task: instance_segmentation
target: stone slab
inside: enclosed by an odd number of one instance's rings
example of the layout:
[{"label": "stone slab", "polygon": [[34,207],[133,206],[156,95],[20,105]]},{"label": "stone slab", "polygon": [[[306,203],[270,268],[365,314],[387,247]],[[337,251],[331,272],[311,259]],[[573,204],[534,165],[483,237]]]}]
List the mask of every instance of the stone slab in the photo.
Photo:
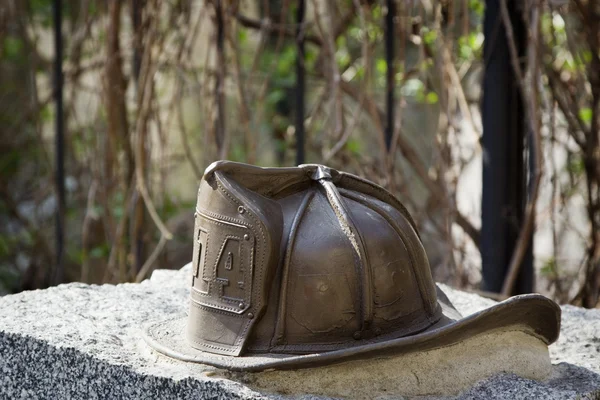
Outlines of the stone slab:
[{"label": "stone slab", "polygon": [[[156,270],[151,279],[139,284],[101,285],[68,284],[44,290],[25,292],[0,298],[0,398],[47,399],[98,399],[113,398],[146,399],[152,398],[179,399],[320,398],[312,395],[273,395],[258,389],[251,375],[233,374],[224,377],[223,372],[206,366],[175,362],[150,350],[140,338],[140,328],[144,323],[184,312],[187,306],[189,265],[178,271]],[[511,374],[500,374],[484,380],[455,396],[426,398],[465,399],[543,398],[556,399],[600,399],[600,310],[587,310],[564,305],[561,336],[558,342],[550,347],[551,360],[554,364],[549,379],[538,381]],[[489,307],[494,301],[441,285],[442,289],[463,315]],[[374,392],[372,397],[387,398],[402,398]]]}]

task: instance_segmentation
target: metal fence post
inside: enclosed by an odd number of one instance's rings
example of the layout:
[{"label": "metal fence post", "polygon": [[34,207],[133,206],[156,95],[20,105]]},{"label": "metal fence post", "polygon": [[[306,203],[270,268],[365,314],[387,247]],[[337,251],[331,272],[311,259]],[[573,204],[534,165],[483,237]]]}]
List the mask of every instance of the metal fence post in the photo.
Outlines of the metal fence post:
[{"label": "metal fence post", "polygon": [[[500,0],[487,0],[484,23],[484,49],[485,71],[483,86],[482,119],[484,135],[482,140],[483,154],[482,211],[481,248],[482,260],[483,290],[500,293],[523,221],[527,192],[527,161],[525,145],[526,131],[524,106],[516,75],[511,64],[511,56],[505,27],[501,17]],[[527,34],[519,1],[507,0],[513,35],[519,58],[523,59],[525,54]],[[533,291],[533,266],[532,245],[530,245],[518,275],[515,287],[515,293],[526,293]]]},{"label": "metal fence post", "polygon": [[217,29],[216,36],[217,60],[216,89],[216,95],[218,115],[217,117],[215,130],[217,146],[220,158],[224,158],[225,154],[224,150],[225,131],[225,81],[225,56],[224,39],[225,35],[224,30],[224,13],[222,0],[215,0],[216,24]]},{"label": "metal fence post", "polygon": [[305,0],[299,0],[296,16],[297,27],[296,34],[296,43],[297,47],[296,62],[296,121],[295,125],[296,147],[296,165],[304,164],[305,158],[305,142],[304,119],[304,114],[305,100],[304,96],[305,86],[305,63],[304,38],[305,34],[304,30]]},{"label": "metal fence post", "polygon": [[56,285],[62,283],[64,276],[64,240],[65,234],[64,230],[65,218],[64,150],[64,125],[63,102],[63,82],[62,59],[63,53],[62,30],[62,17],[61,13],[62,7],[61,0],[54,0],[52,4],[53,8],[55,56],[54,63],[54,94],[56,111],[55,122],[55,160],[56,164],[55,179],[57,201],[55,243],[56,243],[56,264],[53,276],[49,279],[49,283]]},{"label": "metal fence post", "polygon": [[395,0],[386,0],[387,12],[385,18],[385,27],[384,31],[385,35],[386,78],[386,114],[385,137],[385,143],[387,151],[389,152],[394,131],[394,115],[395,101],[394,97],[395,81],[395,74],[394,61],[395,57],[394,22],[394,18],[396,13]]}]

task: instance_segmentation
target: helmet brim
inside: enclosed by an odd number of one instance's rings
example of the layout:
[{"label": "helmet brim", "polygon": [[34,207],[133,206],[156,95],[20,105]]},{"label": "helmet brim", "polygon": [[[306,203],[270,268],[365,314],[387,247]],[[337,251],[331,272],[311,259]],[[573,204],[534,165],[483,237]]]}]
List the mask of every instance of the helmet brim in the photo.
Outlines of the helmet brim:
[{"label": "helmet brim", "polygon": [[442,310],[442,316],[439,321],[418,334],[387,340],[370,340],[346,349],[301,355],[296,354],[248,353],[238,357],[219,355],[199,350],[189,345],[185,337],[187,316],[182,316],[150,324],[143,331],[144,340],[156,351],[170,357],[181,361],[204,364],[234,371],[255,372],[274,369],[280,370],[313,367],[369,358],[397,356],[417,352],[421,352],[454,345],[476,336],[493,332],[519,331],[534,336],[547,345],[553,343],[559,336],[561,309],[556,303],[539,294],[531,294],[515,296],[481,311],[462,318],[438,287],[438,302]]}]

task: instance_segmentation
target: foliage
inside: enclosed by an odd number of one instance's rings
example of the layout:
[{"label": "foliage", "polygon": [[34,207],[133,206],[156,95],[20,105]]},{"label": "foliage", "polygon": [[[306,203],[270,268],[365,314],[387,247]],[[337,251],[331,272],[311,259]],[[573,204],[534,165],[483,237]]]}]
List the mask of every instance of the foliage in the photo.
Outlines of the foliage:
[{"label": "foliage", "polygon": [[[243,2],[188,1],[162,2],[128,2],[88,0],[64,3],[64,46],[67,195],[66,281],[111,282],[143,280],[155,266],[179,267],[181,254],[190,259],[191,214],[202,168],[218,158],[225,158],[264,165],[293,165],[296,100],[296,3],[287,1]],[[484,66],[482,25],[485,9],[483,0],[455,0],[440,2],[398,2],[394,27],[396,60],[393,66],[396,99],[393,151],[388,155],[383,140],[387,64],[384,51],[384,2],[358,0],[335,2],[307,1],[305,40],[307,162],[321,162],[362,175],[387,187],[409,207],[424,234],[435,277],[465,287],[477,286],[481,261],[478,250],[479,212],[463,205],[458,196],[474,186],[464,183],[473,165],[481,163],[479,100],[479,80]],[[528,110],[528,120],[541,119],[541,150],[545,156],[543,188],[547,201],[538,203],[538,226],[550,219],[553,252],[539,263],[539,278],[548,293],[560,300],[594,306],[600,287],[600,166],[598,159],[600,76],[597,0],[558,6],[553,2],[525,2],[523,14],[532,38],[537,31],[542,39],[536,44],[542,67],[523,71],[528,95],[541,94],[540,110]],[[54,285],[50,271],[55,259],[53,223],[57,205],[53,185],[55,111],[52,105],[52,12],[50,0],[14,1],[0,13],[0,122],[3,134],[0,149],[0,293]],[[560,238],[573,236],[587,249],[585,260],[569,258]],[[588,208],[583,223],[573,227],[568,223],[583,200]],[[539,13],[539,25],[530,23],[534,13]],[[585,264],[584,273],[573,266]],[[217,36],[221,19],[222,41]],[[480,201],[475,192],[472,203]]]}]

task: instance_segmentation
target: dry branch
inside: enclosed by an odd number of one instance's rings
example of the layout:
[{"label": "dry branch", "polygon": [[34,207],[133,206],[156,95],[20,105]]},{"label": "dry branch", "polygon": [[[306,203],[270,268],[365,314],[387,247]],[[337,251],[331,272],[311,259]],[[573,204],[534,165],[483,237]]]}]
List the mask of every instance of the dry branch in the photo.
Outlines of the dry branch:
[{"label": "dry branch", "polygon": [[[534,228],[536,206],[539,193],[539,188],[543,170],[541,124],[538,84],[540,71],[539,57],[540,23],[540,2],[534,0],[530,18],[530,41],[528,49],[528,60],[530,88],[527,92],[529,122],[532,132],[532,139],[531,144],[533,148],[535,167],[535,171],[532,176],[532,189],[526,206],[524,219],[504,282],[502,289],[502,294],[507,297],[512,293],[515,282],[531,239]],[[512,36],[507,33],[512,31],[510,20],[505,18],[506,30],[510,48],[516,48]],[[520,80],[519,84],[522,89],[526,86],[520,69],[514,72]],[[518,68],[518,60],[516,60],[516,53],[511,53],[513,68]],[[504,10],[506,7],[505,0],[501,0]]]}]

